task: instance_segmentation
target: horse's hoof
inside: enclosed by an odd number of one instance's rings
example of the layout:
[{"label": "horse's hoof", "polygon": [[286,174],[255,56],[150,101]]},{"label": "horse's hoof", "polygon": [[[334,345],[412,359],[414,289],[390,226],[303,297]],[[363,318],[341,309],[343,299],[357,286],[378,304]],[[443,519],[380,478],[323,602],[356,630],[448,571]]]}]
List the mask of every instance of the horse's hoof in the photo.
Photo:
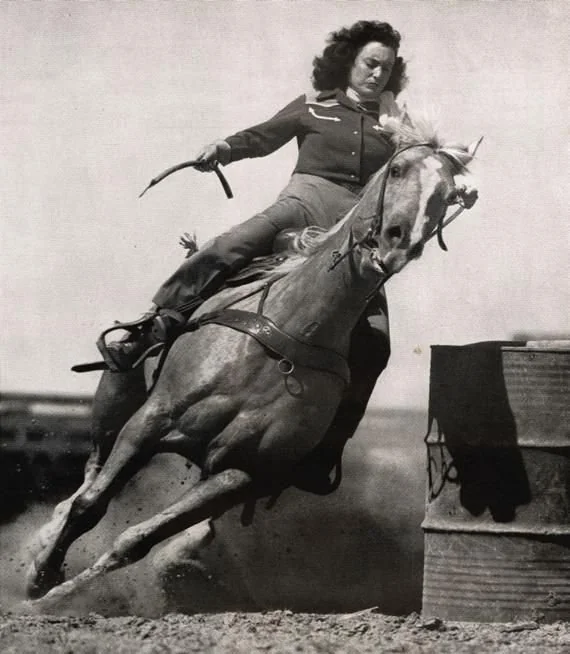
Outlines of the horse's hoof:
[{"label": "horse's hoof", "polygon": [[53,588],[62,583],[66,579],[62,570],[46,570],[38,571],[34,562],[32,562],[27,574],[25,590],[27,598],[31,600],[38,600]]}]

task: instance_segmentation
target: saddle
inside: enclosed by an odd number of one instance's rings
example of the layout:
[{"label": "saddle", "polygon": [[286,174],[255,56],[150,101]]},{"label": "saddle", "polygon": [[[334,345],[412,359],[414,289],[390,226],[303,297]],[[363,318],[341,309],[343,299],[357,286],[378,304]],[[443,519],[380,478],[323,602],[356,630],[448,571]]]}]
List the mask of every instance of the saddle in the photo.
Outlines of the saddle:
[{"label": "saddle", "polygon": [[[148,347],[133,365],[132,369],[139,367],[149,358],[166,352],[176,337],[185,332],[194,331],[207,324],[223,325],[249,335],[263,345],[271,356],[279,359],[278,367],[283,374],[291,374],[297,361],[307,367],[332,373],[341,378],[346,386],[350,381],[349,367],[345,358],[333,350],[316,346],[302,341],[284,332],[271,320],[263,315],[263,307],[270,286],[276,279],[269,281],[261,296],[257,312],[252,312],[226,308],[211,312],[189,320],[169,339],[164,338]],[[303,228],[284,230],[278,234],[274,242],[273,254],[254,259],[246,268],[229,278],[219,290],[238,287],[257,280],[264,277],[288,258],[292,250],[291,245]],[[155,315],[147,313],[137,320],[123,323],[118,322],[102,332],[97,342],[104,361],[74,365],[71,369],[76,372],[85,372],[97,370],[117,370],[116,366],[107,350],[106,337],[110,332],[121,330],[129,332],[131,339],[141,338],[150,321],[156,322]],[[197,250],[195,239],[186,235],[179,241],[191,254]]]},{"label": "saddle", "polygon": [[245,268],[239,271],[227,279],[224,285],[220,290],[230,287],[236,287],[258,280],[288,259],[293,250],[293,244],[298,235],[306,228],[285,229],[278,233],[274,240],[272,254],[267,255],[253,259]]}]

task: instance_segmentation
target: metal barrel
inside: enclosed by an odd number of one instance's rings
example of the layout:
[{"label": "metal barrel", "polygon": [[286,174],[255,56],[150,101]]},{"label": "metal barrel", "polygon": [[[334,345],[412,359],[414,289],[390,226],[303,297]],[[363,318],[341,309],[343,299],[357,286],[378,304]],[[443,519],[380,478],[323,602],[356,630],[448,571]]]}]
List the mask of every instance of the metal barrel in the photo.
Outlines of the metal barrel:
[{"label": "metal barrel", "polygon": [[487,342],[462,346],[432,346],[427,446],[428,482],[425,518],[423,524],[425,544],[422,612],[427,616],[459,621],[503,622],[538,618],[547,622],[570,619],[570,349],[552,343],[540,348],[511,342]]}]

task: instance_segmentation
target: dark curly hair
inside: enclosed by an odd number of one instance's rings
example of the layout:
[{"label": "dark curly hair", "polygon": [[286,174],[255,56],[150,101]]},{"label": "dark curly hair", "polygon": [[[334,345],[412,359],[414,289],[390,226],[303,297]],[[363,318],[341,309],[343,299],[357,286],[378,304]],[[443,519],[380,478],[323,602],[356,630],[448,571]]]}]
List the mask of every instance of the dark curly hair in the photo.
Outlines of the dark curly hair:
[{"label": "dark curly hair", "polygon": [[[350,72],[359,51],[369,42],[376,41],[393,49],[397,55],[401,37],[399,32],[386,22],[372,21],[359,21],[348,28],[343,28],[331,34],[327,40],[328,44],[320,57],[314,57],[313,64],[312,85],[318,91],[337,89],[347,90]],[[391,91],[397,96],[407,83],[406,64],[401,56],[396,56],[395,62],[392,73],[384,90]]]}]

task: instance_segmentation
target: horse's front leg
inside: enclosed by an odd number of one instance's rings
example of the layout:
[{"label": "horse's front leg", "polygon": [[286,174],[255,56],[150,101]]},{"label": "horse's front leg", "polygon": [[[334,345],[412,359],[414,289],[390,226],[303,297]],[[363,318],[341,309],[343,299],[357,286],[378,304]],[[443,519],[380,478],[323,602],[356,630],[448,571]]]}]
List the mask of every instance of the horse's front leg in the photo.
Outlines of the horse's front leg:
[{"label": "horse's front leg", "polygon": [[27,594],[31,597],[37,596],[42,593],[43,586],[50,588],[63,581],[63,574],[59,568],[51,570],[46,570],[41,576],[36,569],[35,558],[43,551],[49,548],[51,543],[57,541],[68,520],[71,507],[75,499],[88,489],[94,481],[102,465],[100,448],[94,447],[86,463],[84,473],[84,479],[80,487],[68,498],[57,504],[49,521],[41,527],[35,536],[30,548],[30,553],[33,559],[27,575]]},{"label": "horse's front leg", "polygon": [[251,477],[241,470],[229,469],[197,482],[180,500],[155,516],[124,531],[115,541],[111,549],[100,557],[96,563],[72,579],[54,588],[35,604],[40,608],[48,609],[57,603],[67,598],[99,576],[114,570],[124,567],[141,559],[157,544],[191,526],[209,518],[217,518],[229,509],[249,499],[254,492]]},{"label": "horse's front leg", "polygon": [[[147,396],[143,369],[138,369],[133,371],[118,374],[109,372],[103,372],[94,397],[91,424],[93,448],[85,466],[84,479],[80,487],[69,497],[56,506],[50,520],[40,528],[31,547],[31,557],[36,557],[42,552],[49,551],[59,539],[67,524],[72,506],[75,500],[83,494],[91,487],[108,456],[122,428],[131,417],[141,407]],[[50,588],[64,580],[60,569],[47,569],[40,575],[33,561],[28,574],[28,595],[33,596],[43,595],[43,587]]]},{"label": "horse's front leg", "polygon": [[61,509],[41,531],[38,549],[28,571],[26,591],[29,597],[34,599],[42,596],[55,585],[61,581],[62,576],[61,569],[68,549],[77,538],[94,527],[104,515],[112,498],[140,468],[144,466],[154,453],[153,445],[170,427],[167,419],[164,419],[156,408],[147,404],[134,415],[125,426],[119,435],[108,458],[100,469],[100,455],[94,454],[90,462],[89,473],[80,489],[68,500],[61,504]]}]

